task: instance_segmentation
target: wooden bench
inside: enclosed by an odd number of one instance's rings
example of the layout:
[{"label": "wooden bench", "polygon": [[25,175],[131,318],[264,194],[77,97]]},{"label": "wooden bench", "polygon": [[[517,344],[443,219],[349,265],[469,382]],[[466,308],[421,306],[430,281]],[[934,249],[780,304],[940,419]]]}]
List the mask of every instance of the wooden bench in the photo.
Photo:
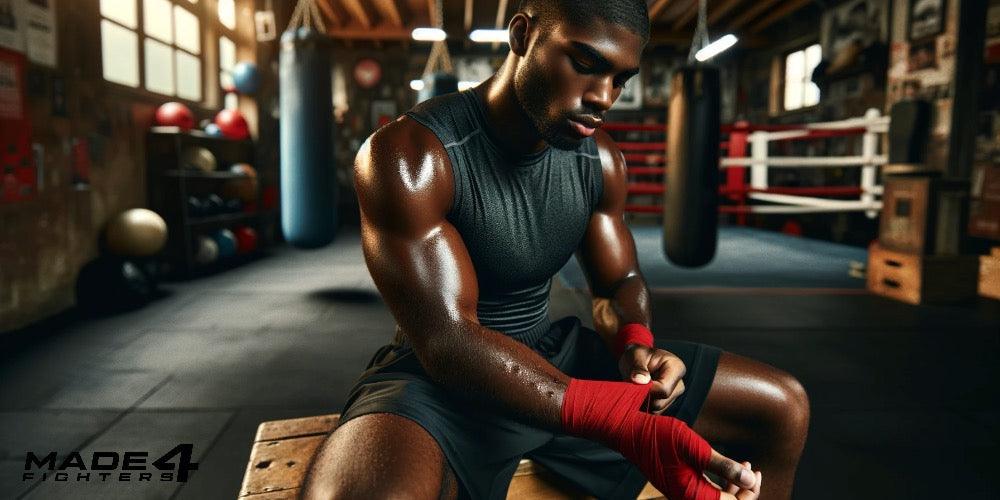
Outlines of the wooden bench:
[{"label": "wooden bench", "polygon": [[[340,415],[332,414],[312,417],[264,422],[258,428],[239,495],[239,499],[256,500],[289,500],[297,498],[299,491],[312,458],[325,438],[337,425]],[[590,497],[574,489],[532,461],[525,459],[519,465],[508,490],[507,499],[584,499]],[[639,500],[660,499],[665,497],[648,482],[638,497]]]}]

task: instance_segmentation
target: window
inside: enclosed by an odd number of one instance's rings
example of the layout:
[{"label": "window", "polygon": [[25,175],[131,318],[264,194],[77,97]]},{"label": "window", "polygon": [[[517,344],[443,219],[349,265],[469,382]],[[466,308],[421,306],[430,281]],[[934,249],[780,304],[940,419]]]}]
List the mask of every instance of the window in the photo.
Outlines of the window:
[{"label": "window", "polygon": [[787,111],[815,105],[819,103],[820,93],[818,86],[810,81],[813,71],[820,61],[822,54],[820,44],[814,44],[804,49],[790,53],[785,57],[784,78],[784,90],[783,109]]},{"label": "window", "polygon": [[198,15],[191,10],[198,0],[100,0],[103,77],[108,81],[136,88],[141,86],[148,91],[200,102],[203,96],[201,49],[201,25]]}]

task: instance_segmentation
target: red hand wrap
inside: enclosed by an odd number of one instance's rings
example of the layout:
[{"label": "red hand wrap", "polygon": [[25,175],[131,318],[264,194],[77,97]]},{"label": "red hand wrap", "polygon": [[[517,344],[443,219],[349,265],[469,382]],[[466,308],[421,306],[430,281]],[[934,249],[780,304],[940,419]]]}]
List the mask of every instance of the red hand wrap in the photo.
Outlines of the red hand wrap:
[{"label": "red hand wrap", "polygon": [[703,478],[701,473],[709,464],[712,452],[711,446],[682,421],[672,417],[654,415],[640,411],[651,386],[627,383],[571,379],[562,404],[562,422],[564,430],[568,433],[603,443],[616,450],[641,469],[648,480],[671,500],[719,500],[721,493]]},{"label": "red hand wrap", "polygon": [[615,358],[619,359],[629,344],[637,344],[652,348],[654,338],[652,332],[644,325],[637,323],[629,323],[620,328],[615,338]]}]

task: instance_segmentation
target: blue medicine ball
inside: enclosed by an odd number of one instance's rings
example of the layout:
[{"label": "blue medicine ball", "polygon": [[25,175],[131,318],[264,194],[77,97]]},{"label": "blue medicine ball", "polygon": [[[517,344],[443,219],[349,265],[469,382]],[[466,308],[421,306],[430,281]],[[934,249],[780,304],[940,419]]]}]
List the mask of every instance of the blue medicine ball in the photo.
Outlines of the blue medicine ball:
[{"label": "blue medicine ball", "polygon": [[259,77],[257,68],[255,64],[248,62],[239,62],[232,68],[232,75],[235,89],[242,94],[252,94],[257,91],[259,84]]},{"label": "blue medicine ball", "polygon": [[222,137],[223,133],[222,132],[217,125],[213,123],[208,123],[204,128],[204,132],[208,135],[214,137]]},{"label": "blue medicine ball", "polygon": [[212,238],[216,243],[218,247],[218,253],[220,257],[227,257],[235,254],[237,249],[237,241],[233,232],[228,229],[222,229],[217,231],[213,234]]}]

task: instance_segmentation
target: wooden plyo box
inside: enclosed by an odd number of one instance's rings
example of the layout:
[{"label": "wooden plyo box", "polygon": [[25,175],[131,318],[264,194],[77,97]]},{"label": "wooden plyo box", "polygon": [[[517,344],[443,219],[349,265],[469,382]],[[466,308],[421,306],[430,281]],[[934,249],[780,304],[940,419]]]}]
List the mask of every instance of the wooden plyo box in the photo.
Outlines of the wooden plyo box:
[{"label": "wooden plyo box", "polygon": [[942,256],[918,255],[894,251],[883,248],[879,243],[873,243],[869,248],[867,280],[867,287],[870,292],[912,304],[957,302],[975,297],[979,263],[977,256],[973,255]]},{"label": "wooden plyo box", "polygon": [[[254,500],[293,500],[297,498],[311,460],[327,435],[338,425],[339,414],[266,422],[262,423],[258,428],[239,495],[239,499]],[[577,500],[592,498],[566,485],[550,473],[530,460],[525,459],[520,462],[508,490],[507,499],[542,500]],[[648,482],[636,500],[667,499]]]},{"label": "wooden plyo box", "polygon": [[980,256],[979,265],[979,272],[978,293],[984,297],[1000,300],[1000,247],[994,247],[990,255]]},{"label": "wooden plyo box", "polygon": [[955,255],[960,254],[968,219],[969,185],[963,181],[948,180],[928,175],[886,175],[878,242],[885,249],[913,254],[940,255]]}]

